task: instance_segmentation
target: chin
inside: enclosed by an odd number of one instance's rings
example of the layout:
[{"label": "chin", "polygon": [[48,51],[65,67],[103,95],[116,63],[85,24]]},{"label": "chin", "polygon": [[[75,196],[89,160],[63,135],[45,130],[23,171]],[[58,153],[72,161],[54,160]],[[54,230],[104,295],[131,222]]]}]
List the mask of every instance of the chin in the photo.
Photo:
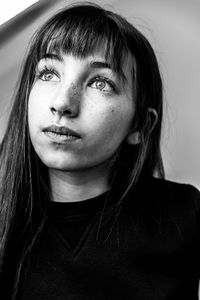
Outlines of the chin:
[{"label": "chin", "polygon": [[80,168],[78,166],[77,164],[69,163],[68,163],[65,161],[58,160],[60,161],[55,160],[51,161],[47,160],[44,160],[43,162],[48,168],[55,169],[62,171],[72,171]]},{"label": "chin", "polygon": [[60,155],[53,154],[53,155],[46,153],[45,152],[45,156],[42,152],[42,154],[38,154],[40,158],[40,159],[43,163],[48,168],[56,169],[65,171],[70,170],[76,169],[78,167],[77,164],[77,160],[75,160],[69,157],[62,157],[62,155],[58,154]]},{"label": "chin", "polygon": [[109,160],[107,159],[103,159],[95,160],[95,159],[92,161],[87,158],[84,159],[70,153],[63,155],[60,153],[51,153],[45,152],[47,153],[42,153],[38,154],[41,160],[46,166],[46,167],[50,169],[54,169],[62,171],[71,172],[80,171],[84,171],[95,168],[99,168],[99,166],[104,166],[105,162],[107,166]]}]

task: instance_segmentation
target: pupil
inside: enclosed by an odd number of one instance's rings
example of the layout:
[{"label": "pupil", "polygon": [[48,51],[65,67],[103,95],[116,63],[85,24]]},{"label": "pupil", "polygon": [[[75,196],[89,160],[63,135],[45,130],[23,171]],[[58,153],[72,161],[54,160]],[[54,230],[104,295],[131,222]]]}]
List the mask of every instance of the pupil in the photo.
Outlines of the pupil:
[{"label": "pupil", "polygon": [[46,73],[45,76],[46,79],[51,79],[52,78],[52,74],[50,73]]},{"label": "pupil", "polygon": [[101,81],[98,81],[96,84],[97,88],[102,89],[105,87],[105,83]]}]

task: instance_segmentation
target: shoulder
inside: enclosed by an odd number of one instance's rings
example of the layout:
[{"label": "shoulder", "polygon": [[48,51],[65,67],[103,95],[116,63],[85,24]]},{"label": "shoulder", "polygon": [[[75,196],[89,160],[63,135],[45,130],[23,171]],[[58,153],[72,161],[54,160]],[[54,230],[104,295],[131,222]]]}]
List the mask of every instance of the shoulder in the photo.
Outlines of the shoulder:
[{"label": "shoulder", "polygon": [[178,183],[167,180],[152,178],[148,178],[139,181],[135,189],[133,189],[125,200],[121,215],[121,237],[125,236],[123,245],[128,244],[127,248],[131,249],[131,254],[136,245],[142,245],[139,249],[140,255],[142,252],[151,260],[153,264],[170,266],[174,267],[175,265],[180,268],[186,268],[191,266],[197,268],[197,260],[199,256],[199,252],[200,246],[199,242],[200,230],[200,193],[196,188],[191,185]]},{"label": "shoulder", "polygon": [[186,184],[174,182],[168,180],[156,179],[155,178],[151,181],[156,185],[159,186],[158,190],[160,191],[159,192],[163,193],[163,197],[168,205],[174,212],[174,214],[179,216],[179,215],[183,214],[183,216],[186,215],[190,214],[193,218],[195,217],[200,218],[200,192],[197,188],[190,184]]},{"label": "shoulder", "polygon": [[129,205],[134,206],[134,202],[137,202],[137,207],[144,211],[148,214],[155,212],[163,212],[164,215],[173,215],[177,217],[187,215],[185,214],[196,215],[200,215],[200,193],[198,189],[191,185],[187,184],[179,183],[164,179],[151,177],[146,179],[139,182],[135,189],[129,195]]},{"label": "shoulder", "polygon": [[149,178],[139,182],[137,185],[124,200],[124,204],[122,208],[121,220],[123,220],[124,228],[133,228],[132,235],[137,227],[137,231],[143,234],[148,241],[148,237],[159,237],[161,232],[163,233],[162,237],[166,237],[170,244],[172,240],[177,241],[181,236],[182,241],[187,241],[188,245],[190,245],[192,241],[196,241],[199,236],[200,226],[200,193],[196,188],[189,184],[183,184],[161,179],[153,178]]},{"label": "shoulder", "polygon": [[139,182],[137,188],[138,192],[143,190],[143,194],[150,195],[156,197],[161,197],[165,198],[172,197],[172,198],[177,197],[182,198],[193,197],[198,199],[200,196],[200,191],[195,187],[193,185],[189,184],[180,183],[164,179],[152,177],[149,177],[144,180]]},{"label": "shoulder", "polygon": [[144,184],[149,192],[153,193],[156,197],[156,195],[166,197],[180,197],[183,199],[188,197],[192,198],[199,199],[200,195],[200,191],[192,185],[188,184],[181,183],[175,182],[169,180],[151,177],[144,182]]},{"label": "shoulder", "polygon": [[183,204],[188,203],[192,204],[199,206],[200,204],[200,192],[197,188],[190,184],[187,184],[175,182],[169,180],[151,177],[147,180],[146,185],[147,183],[147,189],[150,194],[156,198],[161,197],[167,201],[173,201],[179,203],[179,202]]}]

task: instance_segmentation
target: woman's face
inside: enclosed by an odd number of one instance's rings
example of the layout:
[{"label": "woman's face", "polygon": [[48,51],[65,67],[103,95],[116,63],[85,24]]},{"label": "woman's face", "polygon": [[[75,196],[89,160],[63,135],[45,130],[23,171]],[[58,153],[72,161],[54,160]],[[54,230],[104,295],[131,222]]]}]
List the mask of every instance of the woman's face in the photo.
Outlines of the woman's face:
[{"label": "woman's face", "polygon": [[64,54],[61,56],[54,54],[48,54],[39,61],[36,72],[36,78],[30,94],[28,106],[28,118],[30,135],[33,146],[36,152],[44,164],[50,168],[66,171],[70,171],[83,170],[101,165],[112,157],[122,142],[128,135],[134,114],[134,106],[132,77],[131,73],[132,65],[130,59],[127,59],[123,67],[123,71],[127,80],[122,82],[116,73],[112,70],[108,61],[105,61],[104,55],[99,52],[93,55],[90,55],[84,58],[78,58],[68,54]]}]

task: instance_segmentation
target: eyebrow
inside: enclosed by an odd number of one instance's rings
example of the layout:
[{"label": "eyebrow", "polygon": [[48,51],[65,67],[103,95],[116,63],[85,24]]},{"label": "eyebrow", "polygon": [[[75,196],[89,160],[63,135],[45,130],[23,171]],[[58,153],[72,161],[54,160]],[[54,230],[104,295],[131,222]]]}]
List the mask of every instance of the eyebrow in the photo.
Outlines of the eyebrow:
[{"label": "eyebrow", "polygon": [[[92,61],[90,62],[89,62],[88,66],[93,69],[96,68],[105,68],[112,69],[111,66],[111,64],[107,62],[101,61]],[[59,61],[59,62],[63,62],[63,59],[62,55],[53,53],[46,53],[40,58],[43,59],[51,59]]]},{"label": "eyebrow", "polygon": [[107,63],[109,62],[97,61],[92,61],[89,63],[89,67],[93,69],[96,68],[105,68],[112,69],[111,64]]},{"label": "eyebrow", "polygon": [[[119,73],[117,73],[117,72],[113,70],[113,68],[110,63],[109,63],[105,61],[92,61],[90,62],[89,63],[89,68],[93,69],[98,68],[96,69],[106,68],[112,70],[119,78]],[[122,72],[122,77],[125,84],[128,80],[127,77],[122,70],[121,74]]]},{"label": "eyebrow", "polygon": [[60,54],[50,53],[46,53],[40,58],[43,59],[51,59],[61,62],[63,62],[63,58]]}]

